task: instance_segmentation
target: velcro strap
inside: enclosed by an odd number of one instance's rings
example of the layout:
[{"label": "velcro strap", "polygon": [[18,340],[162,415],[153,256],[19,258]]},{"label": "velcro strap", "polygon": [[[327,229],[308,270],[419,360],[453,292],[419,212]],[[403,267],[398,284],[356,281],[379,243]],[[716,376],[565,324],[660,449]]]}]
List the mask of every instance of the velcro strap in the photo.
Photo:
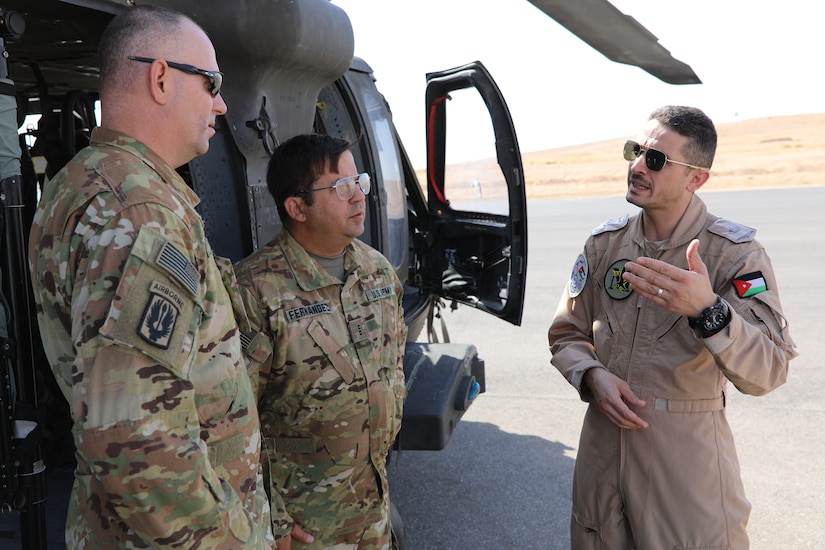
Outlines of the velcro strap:
[{"label": "velcro strap", "polygon": [[316,453],[315,443],[313,438],[292,438],[280,437],[275,439],[275,451],[278,453]]},{"label": "velcro strap", "polygon": [[674,412],[690,413],[718,411],[724,409],[725,405],[725,400],[724,395],[717,398],[709,399],[683,400],[667,399],[656,399],[654,405],[655,410]]},{"label": "velcro strap", "polygon": [[209,460],[213,467],[220,466],[240,457],[244,454],[244,443],[245,439],[243,433],[238,433],[230,437],[214,443],[208,443],[207,447]]}]

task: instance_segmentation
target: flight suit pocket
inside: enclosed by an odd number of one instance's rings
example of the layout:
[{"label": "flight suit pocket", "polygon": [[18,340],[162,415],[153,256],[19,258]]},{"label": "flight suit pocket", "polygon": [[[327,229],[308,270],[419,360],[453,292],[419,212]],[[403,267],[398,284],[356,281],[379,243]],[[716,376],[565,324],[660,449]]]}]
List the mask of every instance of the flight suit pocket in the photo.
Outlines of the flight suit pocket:
[{"label": "flight suit pocket", "polygon": [[786,331],[788,324],[786,318],[782,315],[778,297],[774,293],[763,292],[744,299],[748,309],[741,314],[751,324],[759,327],[778,345],[785,350],[791,348],[795,345]]}]

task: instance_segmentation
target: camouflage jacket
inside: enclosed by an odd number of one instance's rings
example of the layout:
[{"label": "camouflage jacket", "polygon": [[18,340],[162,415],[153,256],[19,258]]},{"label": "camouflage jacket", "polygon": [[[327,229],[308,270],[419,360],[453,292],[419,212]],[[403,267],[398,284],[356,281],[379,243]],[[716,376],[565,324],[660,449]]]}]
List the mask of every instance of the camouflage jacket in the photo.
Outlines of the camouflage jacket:
[{"label": "camouflage jacket", "polygon": [[34,219],[29,245],[30,266],[40,328],[47,356],[72,411],[77,467],[66,530],[68,548],[262,548],[271,535],[267,529],[268,505],[259,461],[260,435],[254,395],[242,362],[239,333],[226,287],[204,233],[203,221],[194,209],[199,200],[170,166],[143,144],[111,130],[95,129],[91,145],[80,152],[45,188]]},{"label": "camouflage jacket", "polygon": [[273,524],[276,537],[286,533],[294,521],[313,534],[321,546],[355,542],[369,525],[388,521],[389,506],[385,461],[400,427],[405,392],[403,362],[406,334],[402,305],[403,288],[389,262],[380,253],[356,239],[345,250],[346,279],[343,283],[329,274],[284,230],[275,240],[236,266],[238,281],[252,325],[260,331],[247,348],[251,376],[256,389],[268,462]]}]

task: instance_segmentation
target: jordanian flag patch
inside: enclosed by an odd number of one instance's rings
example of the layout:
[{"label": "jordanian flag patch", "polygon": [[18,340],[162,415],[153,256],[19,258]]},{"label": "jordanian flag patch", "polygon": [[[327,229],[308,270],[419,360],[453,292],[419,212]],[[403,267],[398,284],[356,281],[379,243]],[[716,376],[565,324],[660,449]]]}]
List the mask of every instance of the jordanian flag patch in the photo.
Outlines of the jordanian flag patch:
[{"label": "jordanian flag patch", "polygon": [[768,290],[763,275],[761,271],[757,271],[738,277],[732,281],[739,297],[742,298],[748,297]]}]

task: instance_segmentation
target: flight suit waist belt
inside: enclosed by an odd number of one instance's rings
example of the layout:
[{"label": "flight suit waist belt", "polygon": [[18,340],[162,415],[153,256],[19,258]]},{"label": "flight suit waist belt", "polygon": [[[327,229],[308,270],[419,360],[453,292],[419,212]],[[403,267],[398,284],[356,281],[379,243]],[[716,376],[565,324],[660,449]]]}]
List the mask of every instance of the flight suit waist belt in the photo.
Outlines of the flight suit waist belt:
[{"label": "flight suit waist belt", "polygon": [[654,406],[655,410],[686,413],[707,412],[722,410],[725,406],[725,400],[724,395],[717,398],[707,399],[684,400],[672,399],[655,399]]}]

